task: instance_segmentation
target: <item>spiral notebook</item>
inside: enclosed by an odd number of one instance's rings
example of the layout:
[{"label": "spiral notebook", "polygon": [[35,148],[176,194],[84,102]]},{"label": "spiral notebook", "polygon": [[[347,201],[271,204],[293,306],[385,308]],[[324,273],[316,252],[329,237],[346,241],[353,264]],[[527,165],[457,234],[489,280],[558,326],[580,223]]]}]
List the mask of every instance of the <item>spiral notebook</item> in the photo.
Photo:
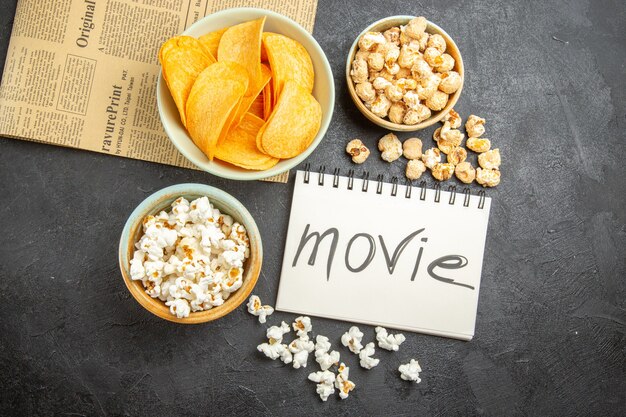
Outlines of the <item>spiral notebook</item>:
[{"label": "spiral notebook", "polygon": [[366,174],[359,178],[351,170],[347,176],[339,175],[339,169],[328,175],[322,167],[320,172],[298,171],[296,175],[288,231],[276,306],[277,310],[424,333],[470,341],[474,334],[482,265],[491,200],[482,192],[472,196],[468,188],[458,192],[453,186],[447,190],[426,188],[424,181],[417,187],[398,184],[397,178],[387,183],[381,176],[371,181]]}]

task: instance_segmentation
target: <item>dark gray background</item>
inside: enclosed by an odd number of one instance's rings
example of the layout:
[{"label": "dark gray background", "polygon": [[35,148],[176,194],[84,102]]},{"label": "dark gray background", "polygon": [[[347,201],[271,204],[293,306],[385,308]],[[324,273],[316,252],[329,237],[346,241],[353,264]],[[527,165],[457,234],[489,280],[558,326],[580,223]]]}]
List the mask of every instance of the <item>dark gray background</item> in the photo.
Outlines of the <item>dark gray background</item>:
[{"label": "dark gray background", "polygon": [[[200,182],[220,187],[240,199],[256,218],[265,242],[264,270],[255,291],[267,302],[275,302],[293,184],[227,181],[200,172],[9,139],[0,139],[0,231],[3,241],[0,251],[0,370],[2,415],[287,415],[523,415],[626,415],[626,264],[626,198],[624,129],[626,125],[626,5],[623,1],[445,2],[320,1],[314,34],[328,56],[335,75],[337,98],[333,120],[325,139],[308,161],[346,170],[352,166],[342,148],[349,139],[360,136],[372,149],[383,132],[365,120],[352,105],[344,84],[345,55],[356,34],[371,21],[392,14],[423,14],[446,29],[457,40],[468,72],[458,110],[464,119],[472,112],[487,118],[487,135],[503,153],[502,185],[487,192],[493,202],[486,248],[475,339],[469,343],[410,333],[398,354],[379,350],[381,365],[368,372],[359,368],[356,357],[341,349],[357,387],[348,400],[321,402],[306,376],[316,363],[297,371],[263,358],[254,347],[264,339],[264,329],[241,308],[216,323],[188,327],[172,324],[148,314],[128,294],[118,270],[117,245],[122,226],[133,208],[153,191],[175,183]],[[5,59],[16,1],[4,1],[1,10],[0,53]],[[389,177],[403,174],[404,162],[384,163],[375,150],[363,168]],[[397,365],[417,357],[423,367],[422,384],[414,385],[398,379]],[[337,342],[349,324],[315,318],[313,329]],[[293,319],[293,315],[276,313],[269,322]],[[433,128],[418,133],[429,145]],[[370,339],[374,330],[362,325]]]}]

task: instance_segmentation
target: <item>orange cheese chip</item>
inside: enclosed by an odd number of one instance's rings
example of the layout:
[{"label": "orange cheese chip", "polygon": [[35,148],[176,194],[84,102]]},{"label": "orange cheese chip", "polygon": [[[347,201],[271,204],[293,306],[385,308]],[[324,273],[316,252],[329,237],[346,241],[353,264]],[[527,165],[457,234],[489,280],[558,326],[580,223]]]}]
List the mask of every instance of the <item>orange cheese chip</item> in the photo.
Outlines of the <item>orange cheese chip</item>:
[{"label": "orange cheese chip", "polygon": [[274,33],[267,32],[263,34],[263,44],[266,51],[272,72],[273,84],[273,104],[275,105],[280,96],[285,84],[288,80],[293,80],[305,90],[310,93],[312,92],[314,83],[314,72],[311,59],[305,48],[298,42],[285,36]]},{"label": "orange cheese chip", "polygon": [[235,116],[239,104],[248,87],[248,75],[246,70],[239,64],[232,62],[217,62],[207,67],[197,78],[189,94],[186,107],[187,121],[187,129],[194,143],[212,160],[214,155],[218,140]]},{"label": "orange cheese chip", "polygon": [[302,88],[296,81],[288,80],[284,85],[276,106],[268,120],[257,136],[257,144],[260,150],[276,158],[291,158],[301,153],[311,144],[320,128],[322,114],[320,105],[308,90]]},{"label": "orange cheese chip", "polygon": [[236,118],[236,123],[239,123],[247,112],[249,111],[251,105],[262,92],[265,86],[269,83],[271,76],[271,72],[269,68],[265,65],[261,63],[261,68],[262,72],[261,81],[256,90],[250,95],[243,98],[240,106],[238,110],[238,114]]},{"label": "orange cheese chip", "polygon": [[251,104],[248,112],[264,120],[264,99],[263,92],[256,97],[256,98]]},{"label": "orange cheese chip", "polygon": [[276,165],[280,160],[262,153],[256,148],[256,135],[264,124],[263,119],[257,117],[250,113],[246,113],[238,126],[230,130],[226,136],[224,141],[217,147],[215,154],[215,158],[246,169],[253,170],[264,170]]},{"label": "orange cheese chip", "polygon": [[218,53],[218,47],[223,33],[229,28],[228,27],[203,35],[198,38],[199,42],[211,53],[213,57],[217,59]]},{"label": "orange cheese chip", "polygon": [[273,101],[272,96],[273,89],[272,85],[274,80],[270,80],[270,81],[265,87],[263,91],[264,107],[264,114],[263,119],[266,120],[270,117],[272,111],[273,105],[272,106]]},{"label": "orange cheese chip", "polygon": [[179,36],[171,39],[164,43],[159,52],[159,57],[162,67],[163,76],[170,91],[173,99],[179,111],[182,123],[186,126],[187,121],[185,112],[186,104],[191,89],[198,75],[207,67],[215,61],[200,44],[197,39],[186,36]]},{"label": "orange cheese chip", "polygon": [[250,96],[258,90],[258,86],[262,83],[261,56],[261,45],[264,22],[266,18],[263,17],[258,19],[233,26],[227,29],[223,34],[219,43],[217,59],[221,62],[231,61],[236,62],[243,66],[248,72],[250,80],[246,96]]}]

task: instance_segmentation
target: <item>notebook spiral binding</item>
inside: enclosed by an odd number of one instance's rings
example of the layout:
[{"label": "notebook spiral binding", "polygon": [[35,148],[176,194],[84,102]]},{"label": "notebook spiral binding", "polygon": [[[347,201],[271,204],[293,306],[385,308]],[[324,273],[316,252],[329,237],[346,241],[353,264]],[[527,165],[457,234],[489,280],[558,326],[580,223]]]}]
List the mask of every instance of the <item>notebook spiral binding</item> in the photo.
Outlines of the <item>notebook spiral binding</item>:
[{"label": "notebook spiral binding", "polygon": [[[462,192],[463,194],[463,207],[469,207],[470,203],[471,192],[469,187],[464,187]],[[368,192],[370,180],[368,171],[364,171],[361,178],[363,180],[361,192]],[[451,194],[447,204],[455,204],[457,193],[457,187],[454,185],[450,185],[447,190]],[[318,177],[317,179],[318,185],[323,186],[324,182],[326,166],[322,164],[317,171]],[[383,191],[384,175],[379,174],[376,179],[376,193],[381,195]],[[353,190],[355,171],[349,168],[347,176],[348,179],[347,190]],[[391,179],[392,188],[390,194],[393,197],[397,196],[399,179],[394,175]],[[420,189],[419,199],[423,201],[426,199],[426,181],[422,180],[418,186]],[[332,184],[333,188],[338,188],[339,184],[340,168],[333,169],[333,180]],[[310,183],[311,169],[310,163],[306,163],[304,169],[304,183]],[[483,210],[486,196],[485,192],[482,190],[477,193],[479,197],[478,208]],[[434,202],[440,203],[441,198],[441,184],[436,184],[434,188],[435,192]],[[405,184],[407,186],[404,197],[410,199],[412,196],[412,185],[410,180],[407,180]]]}]

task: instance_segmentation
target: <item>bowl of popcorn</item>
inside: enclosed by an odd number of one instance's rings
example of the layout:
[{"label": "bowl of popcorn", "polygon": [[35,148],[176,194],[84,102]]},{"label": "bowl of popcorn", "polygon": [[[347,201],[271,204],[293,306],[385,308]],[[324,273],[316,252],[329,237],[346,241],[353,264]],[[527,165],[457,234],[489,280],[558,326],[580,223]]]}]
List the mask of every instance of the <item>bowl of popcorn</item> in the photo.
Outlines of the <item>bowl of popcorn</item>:
[{"label": "bowl of popcorn", "polygon": [[375,124],[393,131],[414,131],[426,128],[441,120],[455,105],[461,94],[464,78],[464,68],[460,52],[452,38],[441,28],[423,17],[403,16],[392,16],[380,20],[367,27],[354,41],[347,59],[346,68],[346,75],[349,92],[354,102],[363,115]]},{"label": "bowl of popcorn", "polygon": [[161,318],[178,323],[193,324],[211,321],[224,316],[244,302],[256,284],[262,266],[262,245],[259,231],[253,218],[241,203],[226,192],[210,186],[201,184],[181,184],[164,188],[145,199],[132,213],[124,226],[119,247],[119,264],[124,281],[131,294],[144,308]]}]

